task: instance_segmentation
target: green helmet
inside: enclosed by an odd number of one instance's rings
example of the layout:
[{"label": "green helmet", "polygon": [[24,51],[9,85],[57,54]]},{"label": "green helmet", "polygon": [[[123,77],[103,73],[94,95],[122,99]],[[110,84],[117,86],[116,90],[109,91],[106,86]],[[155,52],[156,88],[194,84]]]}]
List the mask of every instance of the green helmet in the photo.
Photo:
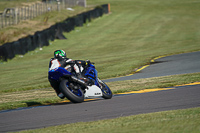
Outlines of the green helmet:
[{"label": "green helmet", "polygon": [[54,57],[57,58],[59,57],[66,58],[66,54],[64,50],[58,50],[54,51]]}]

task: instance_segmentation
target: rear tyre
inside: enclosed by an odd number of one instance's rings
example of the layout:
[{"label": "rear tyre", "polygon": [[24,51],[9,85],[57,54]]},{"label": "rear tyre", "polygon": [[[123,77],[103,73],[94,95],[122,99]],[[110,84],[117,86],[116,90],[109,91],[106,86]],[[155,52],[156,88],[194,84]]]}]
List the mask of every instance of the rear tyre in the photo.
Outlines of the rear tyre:
[{"label": "rear tyre", "polygon": [[100,87],[102,91],[103,96],[101,96],[105,99],[111,99],[112,97],[112,91],[110,89],[102,80],[98,79],[99,83],[101,87]]},{"label": "rear tyre", "polygon": [[68,80],[62,80],[60,83],[60,87],[59,85],[60,90],[64,95],[64,96],[72,102],[75,103],[80,103],[84,101],[84,94],[82,90],[80,89],[74,89],[69,87]]}]

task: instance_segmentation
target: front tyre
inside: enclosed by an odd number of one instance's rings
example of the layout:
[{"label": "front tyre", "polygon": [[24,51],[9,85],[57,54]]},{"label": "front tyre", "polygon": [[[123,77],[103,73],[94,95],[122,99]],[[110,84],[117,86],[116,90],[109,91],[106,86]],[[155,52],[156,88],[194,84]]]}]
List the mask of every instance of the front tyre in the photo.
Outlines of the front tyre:
[{"label": "front tyre", "polygon": [[111,99],[112,97],[112,91],[110,89],[102,80],[98,79],[100,86],[100,87],[102,91],[103,96],[101,96],[105,99]]},{"label": "front tyre", "polygon": [[72,102],[75,103],[80,103],[84,101],[84,95],[81,89],[74,89],[69,87],[68,80],[62,80],[60,83],[60,87],[59,85],[60,90],[64,95],[64,96]]}]

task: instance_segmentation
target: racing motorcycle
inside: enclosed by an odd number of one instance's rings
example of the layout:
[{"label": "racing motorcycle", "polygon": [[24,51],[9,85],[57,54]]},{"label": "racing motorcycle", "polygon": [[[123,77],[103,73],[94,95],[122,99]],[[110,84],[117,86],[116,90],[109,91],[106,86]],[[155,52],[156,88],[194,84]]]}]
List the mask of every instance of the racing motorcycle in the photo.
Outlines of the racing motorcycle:
[{"label": "racing motorcycle", "polygon": [[85,69],[83,73],[84,77],[90,81],[88,81],[86,82],[78,78],[77,77],[74,73],[70,72],[65,69],[61,67],[58,67],[48,72],[49,74],[48,78],[55,81],[59,83],[59,87],[60,91],[64,94],[64,96],[72,102],[76,103],[80,103],[84,101],[85,98],[92,98],[101,97],[105,99],[111,99],[112,97],[112,92],[108,86],[101,80],[98,78],[97,71],[95,68],[94,63],[93,63],[89,61],[85,67]]}]

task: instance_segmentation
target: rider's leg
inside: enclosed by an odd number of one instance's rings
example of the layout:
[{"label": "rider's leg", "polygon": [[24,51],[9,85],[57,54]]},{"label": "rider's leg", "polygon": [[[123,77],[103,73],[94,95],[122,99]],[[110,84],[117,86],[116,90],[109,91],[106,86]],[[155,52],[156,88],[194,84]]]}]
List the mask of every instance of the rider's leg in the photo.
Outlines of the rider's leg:
[{"label": "rider's leg", "polygon": [[83,71],[83,67],[79,65],[75,64],[74,67],[74,69],[79,79],[79,77],[83,77],[82,76],[81,72]]},{"label": "rider's leg", "polygon": [[52,87],[55,91],[57,95],[59,98],[64,99],[65,97],[62,93],[59,88],[59,83],[53,80],[48,79],[50,80],[49,81]]},{"label": "rider's leg", "polygon": [[76,65],[74,65],[74,70],[76,71],[77,77],[80,79],[85,81],[83,82],[88,82],[88,79],[83,76],[82,73],[84,69],[81,65],[74,64]]}]

